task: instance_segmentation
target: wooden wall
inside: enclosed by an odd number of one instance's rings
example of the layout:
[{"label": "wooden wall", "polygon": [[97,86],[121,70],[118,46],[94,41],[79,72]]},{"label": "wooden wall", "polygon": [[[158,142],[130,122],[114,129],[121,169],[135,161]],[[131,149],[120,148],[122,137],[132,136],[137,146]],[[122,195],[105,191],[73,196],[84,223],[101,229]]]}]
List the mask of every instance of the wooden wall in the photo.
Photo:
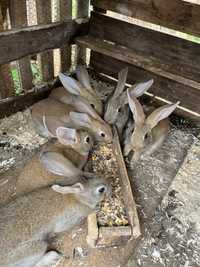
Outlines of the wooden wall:
[{"label": "wooden wall", "polygon": [[[183,107],[200,114],[200,47],[200,15],[200,6],[179,0],[171,0],[166,2],[165,0],[134,0],[130,1],[126,0],[92,0],[94,12],[92,12],[90,22],[89,35],[77,39],[77,43],[85,47],[89,47],[92,51],[91,55],[90,66],[99,72],[116,77],[119,70],[125,66],[129,66],[128,82],[133,83],[137,81],[146,80],[154,77],[155,83],[151,91],[154,95],[165,99],[172,102],[180,100]],[[194,35],[193,39],[199,40],[199,44],[179,37],[184,35],[178,33],[176,37],[165,32],[157,31],[155,27],[147,28],[145,22],[149,22],[161,26],[185,33]],[[132,19],[140,19],[144,24],[136,25],[136,21]],[[113,14],[107,11],[113,11]]]}]

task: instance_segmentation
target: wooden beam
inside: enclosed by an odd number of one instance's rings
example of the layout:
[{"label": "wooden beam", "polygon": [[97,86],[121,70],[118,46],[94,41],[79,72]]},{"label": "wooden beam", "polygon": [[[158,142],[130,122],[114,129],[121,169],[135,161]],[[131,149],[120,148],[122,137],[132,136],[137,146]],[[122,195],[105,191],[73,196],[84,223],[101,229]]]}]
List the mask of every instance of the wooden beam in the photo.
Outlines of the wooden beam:
[{"label": "wooden beam", "polygon": [[[10,0],[10,7],[9,11],[10,11],[11,24],[12,28],[19,28],[26,27],[27,25],[27,17],[26,0]],[[32,78],[33,80],[31,66],[29,57],[26,57],[19,60],[17,63],[19,70],[21,81],[22,88],[25,92],[29,90],[33,87]]]},{"label": "wooden beam", "polygon": [[50,86],[46,85],[39,88],[35,88],[27,93],[28,94],[17,96],[11,97],[1,100],[0,101],[0,119],[1,119],[19,111],[21,111],[28,107],[32,105],[36,102],[43,99],[44,98],[48,97],[49,94],[52,88],[52,86]]},{"label": "wooden beam", "polygon": [[[85,1],[79,0],[77,0],[77,18],[88,18],[89,14],[89,0],[83,0]],[[77,63],[85,63],[86,61],[86,48],[82,47],[78,47],[77,50]]]},{"label": "wooden beam", "polygon": [[[90,33],[93,37],[108,41],[126,48],[131,49],[134,57],[139,58],[149,67],[151,66],[152,70],[156,68],[159,74],[169,78],[167,72],[172,76],[181,76],[189,80],[192,86],[192,81],[199,83],[200,81],[200,56],[200,44],[197,44],[175,37],[148,29],[122,21],[100,14],[92,13],[90,25]],[[181,82],[185,84],[185,81]]]},{"label": "wooden beam", "polygon": [[200,36],[200,20],[199,22],[200,7],[199,5],[195,5],[191,3],[180,0],[175,0],[167,1],[167,5],[165,0],[129,0],[92,0],[91,3],[96,7],[109,10],[115,12],[122,14],[126,16],[145,21],[179,31],[198,36]]},{"label": "wooden beam", "polygon": [[[71,46],[69,45],[65,45],[60,49],[61,61],[61,71],[63,72],[69,70],[71,66]],[[60,0],[60,21],[65,21],[69,19],[72,19],[72,0]]]},{"label": "wooden beam", "polygon": [[[40,54],[40,66],[42,74],[43,81],[49,81],[53,79],[54,77],[54,66],[53,55],[53,51],[47,51]],[[38,25],[47,24],[52,22],[51,7],[51,0],[45,0],[47,1],[40,0],[36,0],[37,19]]]},{"label": "wooden beam", "polygon": [[[113,77],[117,78],[117,73],[123,68],[127,66],[129,69],[127,82],[133,84],[141,81],[145,81],[154,78],[154,84],[148,92],[157,96],[172,102],[180,101],[182,106],[192,111],[200,114],[200,91],[193,88],[194,87],[184,85],[176,81],[166,78],[162,77],[151,72],[135,66],[126,62],[121,61],[117,54],[115,58],[95,52],[91,52],[91,57],[90,66],[98,72],[106,74]],[[196,118],[194,119],[200,120],[200,117],[192,116]],[[185,117],[186,113],[183,112]]]},{"label": "wooden beam", "polygon": [[64,44],[72,42],[72,39],[78,35],[79,36],[87,33],[88,29],[88,23],[77,24],[76,21],[69,20],[69,21],[62,23],[52,23],[49,25],[37,26],[29,27],[18,30],[13,30],[0,33],[0,64],[2,64],[19,59],[26,56],[42,52],[49,49],[58,48]]}]

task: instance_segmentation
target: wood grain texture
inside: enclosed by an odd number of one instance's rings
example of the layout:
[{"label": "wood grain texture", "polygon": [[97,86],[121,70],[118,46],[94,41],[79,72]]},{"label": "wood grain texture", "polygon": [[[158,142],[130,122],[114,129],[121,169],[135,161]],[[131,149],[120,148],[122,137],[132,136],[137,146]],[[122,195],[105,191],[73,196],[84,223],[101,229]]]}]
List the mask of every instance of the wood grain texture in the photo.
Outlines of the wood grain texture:
[{"label": "wood grain texture", "polygon": [[200,36],[200,16],[199,18],[200,10],[200,5],[194,5],[191,3],[180,0],[167,1],[165,0],[130,0],[92,0],[91,3],[96,7],[112,11],[134,18],[142,20],[176,30],[198,36]]},{"label": "wood grain texture", "polygon": [[[77,18],[88,18],[89,14],[89,4],[90,4],[89,0],[83,0],[85,1],[79,0],[77,0]],[[77,52],[77,63],[82,63],[86,62],[86,48],[84,47],[78,47]]]},{"label": "wood grain texture", "polygon": [[131,49],[134,57],[136,56],[142,60],[146,65],[151,66],[161,72],[166,73],[166,72],[183,77],[192,81],[200,82],[200,45],[185,40],[144,28],[103,15],[93,13],[91,18],[90,29],[90,35],[91,35],[102,40],[107,40],[121,46]]},{"label": "wood grain texture", "polygon": [[34,88],[36,89],[31,90],[24,95],[16,96],[7,98],[3,100],[0,100],[0,119],[11,115],[12,114],[23,110],[28,107],[32,105],[36,102],[40,100],[41,100],[49,95],[51,90],[51,86],[46,86],[48,85],[38,88]]},{"label": "wood grain texture", "polygon": [[70,20],[63,23],[53,23],[49,25],[38,26],[28,27],[23,29],[17,30],[13,30],[6,32],[0,33],[0,64],[2,64],[13,61],[26,56],[38,53],[50,49],[58,48],[67,43],[71,43],[73,38],[86,34],[88,30],[88,23],[78,24],[74,21]]},{"label": "wood grain texture", "polygon": [[[165,99],[173,102],[180,101],[182,106],[191,110],[195,112],[200,113],[200,105],[199,107],[200,99],[200,95],[199,90],[194,89],[193,87],[187,86],[175,81],[163,77],[155,74],[151,72],[119,60],[96,52],[92,52],[91,57],[90,65],[98,72],[106,74],[117,78],[117,73],[123,68],[127,66],[129,67],[128,77],[127,81],[131,84],[142,81],[146,81],[153,78],[155,83],[149,91],[155,95]],[[200,121],[200,117],[192,116],[188,115],[184,112],[178,112],[178,114],[182,114],[186,117],[193,118]]]},{"label": "wood grain texture", "polygon": [[[69,45],[65,45],[60,49],[61,63],[61,71],[63,72],[69,70],[71,66],[71,46]],[[69,19],[72,19],[72,0],[60,0],[60,21],[65,21]]]},{"label": "wood grain texture", "polygon": [[[10,7],[9,11],[10,11],[11,24],[12,28],[22,28],[27,26],[27,17],[26,0],[10,0]],[[29,57],[26,57],[19,60],[17,63],[20,75],[22,88],[25,92],[29,90],[33,87],[32,78],[33,80],[31,66]]]},{"label": "wood grain texture", "polygon": [[[48,81],[53,79],[54,75],[54,66],[53,55],[53,51],[47,51],[40,54],[40,63],[43,80],[44,81]],[[51,0],[45,0],[47,1],[41,0],[36,0],[37,19],[38,25],[47,24],[51,23],[52,22],[51,13]]]}]

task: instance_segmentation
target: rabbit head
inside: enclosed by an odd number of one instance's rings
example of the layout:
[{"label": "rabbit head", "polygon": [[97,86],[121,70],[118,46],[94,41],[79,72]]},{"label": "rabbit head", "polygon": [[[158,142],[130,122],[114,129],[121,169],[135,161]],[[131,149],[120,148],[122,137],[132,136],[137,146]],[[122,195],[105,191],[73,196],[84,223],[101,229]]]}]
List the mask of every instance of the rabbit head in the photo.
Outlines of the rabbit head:
[{"label": "rabbit head", "polygon": [[[53,137],[54,137],[58,139],[59,143],[63,144],[62,145],[71,147],[81,155],[87,155],[91,149],[93,145],[93,139],[92,137],[87,131],[83,130],[79,130],[66,127],[62,126],[65,124],[62,122],[58,122],[60,121],[56,118],[58,117],[49,116],[48,119],[48,123],[46,120],[45,116],[43,116],[43,123],[46,130],[52,138]],[[54,129],[57,124],[57,127],[54,135]],[[53,131],[52,129],[53,126]]]},{"label": "rabbit head", "polygon": [[131,96],[129,92],[129,90],[127,90],[127,94],[128,98],[129,106],[132,112],[134,121],[134,129],[133,133],[131,137],[131,143],[133,151],[134,151],[133,160],[138,160],[143,152],[143,149],[152,141],[151,138],[152,137],[151,133],[152,129],[158,125],[161,121],[165,119],[175,110],[179,103],[180,102],[178,102],[174,104],[168,104],[156,109],[147,117],[145,116],[142,105],[139,102],[135,96]]},{"label": "rabbit head", "polygon": [[75,125],[77,125],[77,127],[80,127],[86,129],[93,135],[96,140],[102,142],[106,142],[108,143],[112,141],[113,137],[112,130],[110,126],[106,122],[101,119],[97,119],[92,117],[85,113],[74,112],[70,112],[70,118]]},{"label": "rabbit head", "polygon": [[71,186],[67,186],[53,185],[52,188],[55,191],[62,194],[66,194],[73,193],[80,202],[88,206],[93,209],[103,200],[110,191],[110,187],[107,181],[103,178],[94,174],[89,175],[94,177],[93,178],[89,177],[89,180],[86,173],[85,177],[82,177],[84,181],[75,184]]},{"label": "rabbit head", "polygon": [[97,111],[99,115],[102,115],[103,111],[103,105],[101,100],[97,94],[95,92],[91,86],[89,76],[87,70],[81,65],[77,67],[77,76],[79,81],[78,81],[71,77],[63,74],[61,73],[59,74],[59,78],[64,88],[69,92],[76,95],[80,95],[89,101],[90,105]]},{"label": "rabbit head", "polygon": [[[127,95],[126,91],[124,91],[125,86],[128,72],[128,68],[123,68],[118,74],[118,81],[117,86],[114,93],[113,93],[111,97],[109,97],[107,103],[106,101],[105,109],[104,120],[108,122],[109,124],[113,124],[116,123],[118,116],[122,115],[123,119],[124,119],[126,115],[128,119],[128,114],[123,114],[127,112],[124,106],[128,103]],[[149,80],[150,81],[139,83],[134,85],[129,88],[129,92],[131,96],[139,97],[143,94],[151,87],[153,83],[153,79]]]}]

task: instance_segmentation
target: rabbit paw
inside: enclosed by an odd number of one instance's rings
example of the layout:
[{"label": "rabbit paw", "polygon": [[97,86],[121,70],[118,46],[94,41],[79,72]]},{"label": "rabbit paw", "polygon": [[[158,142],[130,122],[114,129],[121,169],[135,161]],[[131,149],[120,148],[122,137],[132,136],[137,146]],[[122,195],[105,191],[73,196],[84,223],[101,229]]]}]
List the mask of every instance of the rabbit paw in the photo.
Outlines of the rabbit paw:
[{"label": "rabbit paw", "polygon": [[57,265],[60,261],[62,257],[62,255],[55,251],[51,251],[47,252],[41,260],[35,267],[56,267]]}]

